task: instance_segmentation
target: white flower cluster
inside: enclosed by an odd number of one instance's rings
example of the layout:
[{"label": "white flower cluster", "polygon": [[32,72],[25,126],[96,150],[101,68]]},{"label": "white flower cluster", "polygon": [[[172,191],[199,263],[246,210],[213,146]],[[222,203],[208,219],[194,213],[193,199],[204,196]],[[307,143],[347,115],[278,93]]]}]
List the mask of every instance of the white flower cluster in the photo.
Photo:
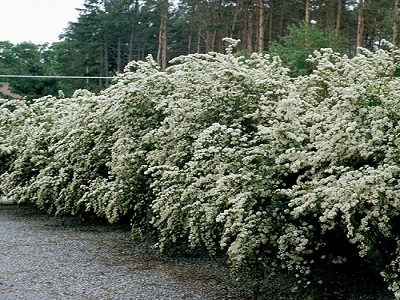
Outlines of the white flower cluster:
[{"label": "white flower cluster", "polygon": [[400,249],[398,245],[400,213],[400,80],[391,75],[396,66],[389,52],[381,50],[374,53],[367,51],[353,58],[342,56],[329,49],[322,49],[309,58],[316,68],[312,74],[291,80],[277,57],[254,54],[249,59],[228,54],[195,54],[176,58],[164,73],[150,57],[146,61],[131,63],[111,87],[97,95],[78,90],[71,99],[46,97],[27,105],[22,101],[8,101],[1,105],[0,126],[0,193],[55,213],[94,214],[111,222],[130,219],[134,235],[155,234],[161,250],[183,241],[194,247],[200,247],[212,254],[224,251],[228,256],[234,273],[238,278],[246,272],[285,269],[295,275],[300,286],[310,286],[314,266],[328,258],[332,264],[346,261],[349,249],[336,254],[332,246],[332,236],[355,246],[361,257],[379,257],[382,273],[396,296],[400,299]]}]

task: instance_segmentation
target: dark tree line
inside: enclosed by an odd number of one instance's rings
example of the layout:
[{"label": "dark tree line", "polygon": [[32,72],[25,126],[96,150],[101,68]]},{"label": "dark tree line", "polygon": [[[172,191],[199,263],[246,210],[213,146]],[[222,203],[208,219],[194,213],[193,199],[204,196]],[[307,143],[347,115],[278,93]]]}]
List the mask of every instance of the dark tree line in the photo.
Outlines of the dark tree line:
[{"label": "dark tree line", "polygon": [[[71,22],[60,36],[60,41],[49,46],[40,46],[30,45],[32,52],[37,52],[42,63],[41,70],[24,70],[12,67],[2,51],[0,55],[0,68],[7,66],[15,71],[31,74],[42,73],[81,76],[111,76],[122,71],[130,60],[141,60],[150,54],[156,59],[162,68],[166,67],[168,61],[174,57],[191,53],[223,52],[226,46],[222,40],[225,36],[241,40],[235,50],[245,52],[264,51],[283,56],[286,63],[299,69],[292,74],[297,75],[307,71],[303,60],[312,50],[322,47],[331,47],[350,55],[355,55],[358,47],[362,46],[373,50],[379,48],[383,39],[397,42],[398,0],[382,0],[378,1],[366,0],[181,0],[177,2],[169,0],[83,0],[84,4],[77,22]],[[78,88],[100,89],[109,82],[105,79],[55,82],[51,86],[69,91]],[[5,42],[0,46],[8,51],[18,51],[19,45],[13,47]],[[56,92],[43,87],[31,95]],[[15,82],[12,86],[16,92],[24,92],[23,88],[19,89]],[[44,60],[50,60],[49,65],[43,65]],[[46,85],[48,81],[43,81],[41,85]]]},{"label": "dark tree line", "polygon": [[303,22],[316,26],[319,30],[332,39],[341,37],[342,50],[354,55],[357,46],[364,46],[372,49],[378,47],[383,39],[392,40],[396,10],[395,0],[374,1],[370,0],[196,0],[183,0],[176,2],[165,0],[86,0],[77,23],[71,23],[62,36],[60,47],[82,52],[76,58],[80,58],[81,71],[105,76],[110,72],[120,72],[123,66],[132,59],[139,60],[150,54],[157,58],[160,65],[165,67],[167,60],[177,56],[192,53],[201,53],[213,51],[222,52],[226,48],[222,40],[225,36],[241,40],[237,49],[251,52],[269,51],[271,43],[277,43],[285,46],[285,38],[290,32],[290,26]]}]

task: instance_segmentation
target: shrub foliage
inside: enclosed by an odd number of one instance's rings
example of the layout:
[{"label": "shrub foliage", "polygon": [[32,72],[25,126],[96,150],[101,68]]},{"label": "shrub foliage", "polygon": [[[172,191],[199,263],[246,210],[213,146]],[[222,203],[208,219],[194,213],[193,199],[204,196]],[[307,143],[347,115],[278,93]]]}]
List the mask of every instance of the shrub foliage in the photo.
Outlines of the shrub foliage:
[{"label": "shrub foliage", "polygon": [[249,57],[235,57],[229,50],[227,54],[195,54],[176,58],[166,71],[161,71],[150,56],[146,61],[131,63],[110,88],[97,95],[81,90],[69,98],[44,97],[27,106],[23,101],[9,101],[2,105],[0,119],[0,192],[23,203],[30,203],[55,214],[95,215],[113,222],[130,220],[135,237],[150,234],[157,238],[157,246],[162,250],[184,242],[194,248],[206,249],[210,254],[226,253],[235,276],[239,278],[247,272],[269,273],[283,269],[294,275],[299,287],[306,287],[318,279],[313,277],[313,268],[323,261],[340,262],[354,254],[347,251],[335,252],[332,247],[332,237],[339,237],[355,248],[360,257],[374,257],[390,289],[400,299],[400,229],[400,124],[400,80],[391,75],[396,66],[389,52],[381,50],[374,53],[367,51],[351,59],[323,48],[310,57],[310,63],[316,68],[308,75],[291,79],[278,58],[255,53]]}]

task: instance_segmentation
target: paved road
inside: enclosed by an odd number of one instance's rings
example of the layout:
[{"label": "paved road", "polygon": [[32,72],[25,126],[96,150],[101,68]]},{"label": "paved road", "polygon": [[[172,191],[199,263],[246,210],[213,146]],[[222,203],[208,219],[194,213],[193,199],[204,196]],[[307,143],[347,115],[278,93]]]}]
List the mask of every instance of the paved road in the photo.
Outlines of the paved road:
[{"label": "paved road", "polygon": [[243,291],[226,276],[226,268],[214,261],[193,258],[185,260],[162,259],[142,245],[131,241],[128,228],[103,225],[85,225],[73,218],[64,218],[48,216],[32,208],[13,205],[0,205],[0,299],[42,299],[153,299],[243,299],[247,298]]}]

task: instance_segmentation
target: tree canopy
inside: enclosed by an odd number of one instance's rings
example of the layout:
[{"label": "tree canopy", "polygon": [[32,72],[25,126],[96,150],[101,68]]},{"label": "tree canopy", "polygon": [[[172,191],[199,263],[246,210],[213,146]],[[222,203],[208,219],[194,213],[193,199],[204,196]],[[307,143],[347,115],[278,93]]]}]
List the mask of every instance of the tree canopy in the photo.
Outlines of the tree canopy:
[{"label": "tree canopy", "polygon": [[[13,45],[5,41],[0,43],[0,72],[4,74],[86,76],[108,77],[122,72],[125,66],[132,60],[142,60],[151,54],[164,69],[168,61],[178,56],[194,53],[224,52],[225,46],[222,39],[228,37],[242,40],[235,50],[249,52],[267,52],[280,55],[285,65],[293,69],[291,75],[296,76],[310,71],[304,59],[315,50],[325,47],[330,47],[342,53],[352,56],[356,54],[356,46],[361,46],[374,51],[380,48],[383,40],[397,41],[398,7],[395,0],[384,0],[380,1],[362,0],[230,0],[207,1],[199,0],[182,0],[170,3],[166,0],[83,0],[83,8],[79,10],[80,16],[76,22],[71,22],[60,35],[60,41],[51,45],[33,45],[29,43]],[[30,98],[47,94],[55,95],[60,88],[70,96],[75,89],[85,88],[96,92],[109,84],[108,79],[86,80],[9,80],[13,90]]]}]

